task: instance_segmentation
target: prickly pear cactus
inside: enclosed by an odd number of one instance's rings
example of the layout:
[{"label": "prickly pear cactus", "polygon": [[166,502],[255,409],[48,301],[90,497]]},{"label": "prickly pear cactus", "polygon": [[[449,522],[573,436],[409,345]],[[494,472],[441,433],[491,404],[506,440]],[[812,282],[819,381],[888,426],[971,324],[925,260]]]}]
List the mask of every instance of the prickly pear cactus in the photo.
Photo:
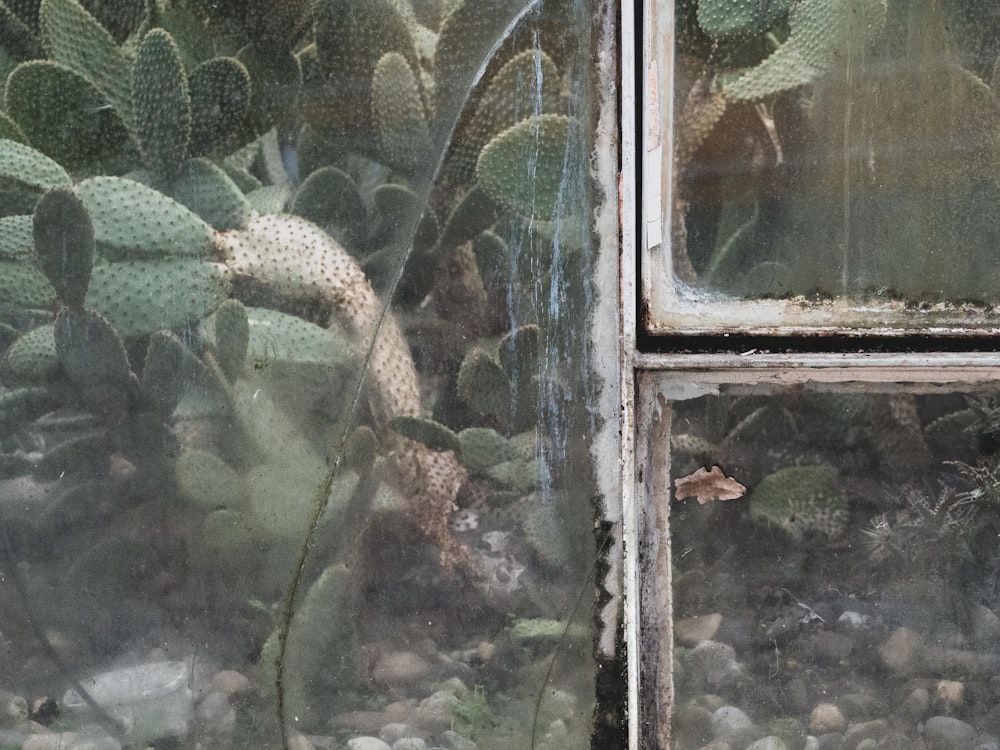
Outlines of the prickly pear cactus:
[{"label": "prickly pear cactus", "polygon": [[[62,599],[41,609],[82,650],[130,653],[157,622],[188,617],[255,685],[247,710],[259,716],[246,738],[253,746],[291,740],[295,720],[310,732],[327,731],[332,717],[371,707],[401,687],[384,650],[403,650],[418,626],[409,605],[380,594],[416,577],[420,594],[438,603],[455,644],[480,640],[482,624],[516,617],[569,618],[570,587],[588,575],[592,548],[590,448],[575,439],[589,423],[587,366],[565,368],[565,353],[580,345],[586,312],[550,298],[589,299],[580,114],[564,94],[587,63],[572,57],[588,27],[561,3],[401,0],[257,2],[43,0],[0,4],[0,42],[5,80],[0,130],[0,476],[37,505],[0,506],[0,519],[45,590]],[[481,681],[473,666],[453,669],[443,652],[426,657],[442,677]],[[583,746],[590,720],[567,717],[571,745]],[[483,526],[467,530],[456,519],[478,513]],[[78,609],[95,613],[95,628],[83,629]],[[391,623],[382,635],[367,626],[376,618]],[[531,729],[520,726],[506,738],[517,744]],[[524,657],[540,648],[535,641],[516,645]],[[430,676],[403,689],[429,688]],[[121,568],[134,556],[142,571]],[[484,612],[473,624],[461,613]]]}]

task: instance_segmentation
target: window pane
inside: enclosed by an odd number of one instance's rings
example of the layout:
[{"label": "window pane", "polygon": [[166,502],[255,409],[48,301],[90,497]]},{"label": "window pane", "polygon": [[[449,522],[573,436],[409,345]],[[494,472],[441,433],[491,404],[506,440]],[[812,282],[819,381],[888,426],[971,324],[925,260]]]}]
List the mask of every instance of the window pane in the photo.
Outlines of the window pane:
[{"label": "window pane", "polygon": [[607,42],[590,27],[595,3],[457,0],[109,3],[50,0],[7,3],[0,14],[0,67],[6,87],[0,122],[0,657],[0,746],[44,746],[30,734],[59,733],[46,747],[449,748],[584,748],[594,731],[597,661],[595,650],[599,496],[592,446],[600,390],[588,342],[597,247],[587,217],[593,213],[589,123],[598,101],[589,76],[591,52]]},{"label": "window pane", "polygon": [[[992,308],[1000,298],[997,205],[1000,107],[995,86],[1000,13],[994,4],[970,2],[887,3],[883,0],[808,0],[762,3],[731,3],[724,0],[679,0],[672,4],[676,39],[671,94],[669,74],[659,80],[663,101],[672,97],[673,149],[664,126],[664,214],[672,250],[668,271],[650,268],[666,286],[659,325],[693,326],[686,315],[696,304],[731,299],[763,300],[750,315],[780,322],[858,327],[993,326]],[[719,325],[745,322],[731,306],[718,316]]]},{"label": "window pane", "polygon": [[[997,440],[999,393],[992,384],[905,384],[907,372],[898,371],[899,384],[846,382],[825,386],[806,377],[796,386],[769,386],[745,380],[706,387],[704,379],[678,377],[662,388],[677,399],[669,408],[671,502],[669,512],[672,595],[672,748],[700,748],[714,741],[741,748],[778,746],[803,747],[811,735],[823,746],[851,746],[866,738],[888,747],[954,747],[972,747],[997,735],[993,686],[999,636],[996,539],[1000,529]],[[702,396],[692,386],[701,380]]]}]

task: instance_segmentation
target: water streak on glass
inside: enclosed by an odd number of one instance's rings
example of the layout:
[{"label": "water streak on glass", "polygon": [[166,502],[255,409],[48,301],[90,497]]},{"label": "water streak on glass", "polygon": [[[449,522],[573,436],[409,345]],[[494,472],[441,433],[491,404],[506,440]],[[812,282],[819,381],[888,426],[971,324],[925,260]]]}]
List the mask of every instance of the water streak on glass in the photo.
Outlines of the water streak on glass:
[{"label": "water streak on glass", "polygon": [[590,441],[600,385],[592,372],[586,335],[592,304],[589,151],[591,4],[582,0],[416,0],[109,3],[86,0],[17,0],[0,9],[0,351],[0,742],[4,747],[351,748],[527,748],[573,750],[588,746],[595,729],[596,484]]}]

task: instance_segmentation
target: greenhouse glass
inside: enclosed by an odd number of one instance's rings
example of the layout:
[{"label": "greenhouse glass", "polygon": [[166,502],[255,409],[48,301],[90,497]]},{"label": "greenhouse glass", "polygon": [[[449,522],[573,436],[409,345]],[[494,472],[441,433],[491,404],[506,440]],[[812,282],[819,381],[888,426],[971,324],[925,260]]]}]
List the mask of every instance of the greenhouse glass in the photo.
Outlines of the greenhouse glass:
[{"label": "greenhouse glass", "polygon": [[606,591],[608,479],[597,472],[594,446],[612,379],[598,375],[591,336],[600,238],[617,234],[593,221],[614,199],[594,173],[597,59],[606,60],[614,26],[604,5],[586,0],[345,0],[103,2],[99,0],[5,0],[0,5],[0,477],[0,742],[3,748],[417,748],[578,750],[612,731],[614,696],[599,701],[598,666],[614,657],[613,597]]},{"label": "greenhouse glass", "polygon": [[944,359],[814,355],[792,365],[787,357],[774,356],[738,367],[713,354],[640,375],[647,451],[640,447],[639,478],[646,500],[640,512],[641,674],[639,747],[690,750],[724,745],[738,749],[832,747],[947,748],[991,746],[999,735],[995,673],[1000,660],[998,606],[1000,511],[997,408],[1000,401],[994,357]]},{"label": "greenhouse glass", "polygon": [[997,61],[1000,50],[1000,5],[975,0],[895,2],[884,0],[783,0],[752,2],[678,0],[651,4],[647,60],[646,146],[650,216],[645,248],[649,253],[650,325],[658,331],[787,326],[873,331],[940,330],[943,326],[992,331],[1000,326],[995,310],[1000,298],[1000,229],[994,208],[1000,196],[1000,105]]}]

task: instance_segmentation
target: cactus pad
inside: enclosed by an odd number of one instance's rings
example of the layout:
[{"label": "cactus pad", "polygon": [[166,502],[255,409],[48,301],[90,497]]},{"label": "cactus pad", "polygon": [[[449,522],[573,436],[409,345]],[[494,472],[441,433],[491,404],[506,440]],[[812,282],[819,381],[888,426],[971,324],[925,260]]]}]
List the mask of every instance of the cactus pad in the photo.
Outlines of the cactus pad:
[{"label": "cactus pad", "polygon": [[32,216],[20,215],[0,218],[0,260],[13,261],[30,260],[34,254],[34,248]]},{"label": "cactus pad", "polygon": [[162,329],[177,329],[202,319],[220,305],[228,295],[230,283],[224,268],[218,264],[186,259],[161,261],[135,261],[99,264],[94,268],[86,299],[86,307],[104,314],[124,338],[143,336]]},{"label": "cactus pad", "polygon": [[237,300],[225,300],[214,315],[214,328],[216,347],[219,364],[223,372],[231,382],[241,374],[245,364],[249,341],[249,323],[246,308]]},{"label": "cactus pad", "polygon": [[127,404],[132,386],[132,375],[122,340],[106,319],[94,312],[79,310],[63,309],[57,317],[54,332],[56,351],[63,370],[88,402],[100,407],[123,409]]},{"label": "cactus pad", "polygon": [[508,440],[493,429],[480,427],[470,427],[461,431],[458,436],[461,444],[460,459],[463,465],[472,470],[484,470],[510,459],[510,450]]},{"label": "cactus pad", "polygon": [[210,226],[184,206],[159,192],[137,182],[123,178],[102,176],[85,180],[77,186],[77,192],[83,201],[93,223],[98,252],[109,260],[171,255],[178,256],[210,256],[214,245],[214,232]]},{"label": "cactus pad", "polygon": [[33,221],[35,251],[39,266],[49,279],[62,303],[70,308],[82,308],[90,278],[95,255],[93,227],[83,203],[69,188],[58,188],[45,192],[36,206]]},{"label": "cactus pad", "polygon": [[178,488],[187,500],[207,510],[227,509],[232,510],[237,509],[245,503],[247,493],[241,476],[230,466],[215,454],[194,448],[184,450],[178,458],[175,469]]},{"label": "cactus pad", "polygon": [[18,338],[8,349],[0,366],[0,374],[4,383],[9,386],[36,384],[46,381],[59,372],[59,363],[56,351],[53,325],[43,325],[35,328]]},{"label": "cactus pad", "polygon": [[131,84],[131,62],[117,45],[110,33],[76,0],[43,0],[39,9],[39,22],[42,34],[42,44],[51,59],[65,65],[91,82],[113,106],[128,130],[134,130]]},{"label": "cactus pad", "polygon": [[104,95],[85,78],[64,65],[46,60],[33,60],[18,66],[8,77],[4,94],[6,110],[22,132],[28,134],[32,145],[70,170],[78,171],[100,159],[109,157],[127,144],[128,134],[114,110],[107,105]]},{"label": "cactus pad", "polygon": [[190,150],[192,154],[214,155],[225,151],[237,143],[250,106],[251,96],[251,86],[250,75],[243,63],[233,57],[216,57],[200,64],[191,71],[188,82],[192,115]]},{"label": "cactus pad", "polygon": [[22,262],[12,262],[0,261],[0,306],[7,309],[34,310],[51,309],[56,297],[55,291],[45,275],[33,264]]},{"label": "cactus pad", "polygon": [[767,2],[747,2],[743,0],[699,0],[697,11],[697,19],[703,31],[713,37],[757,34],[767,30],[790,9],[793,0],[774,0]]},{"label": "cactus pad", "polygon": [[16,190],[38,194],[53,187],[72,187],[72,182],[68,174],[59,164],[40,152],[25,145],[10,140],[0,139],[0,190]]},{"label": "cactus pad", "polygon": [[138,139],[147,166],[155,175],[168,180],[175,176],[186,156],[191,132],[191,102],[187,79],[176,43],[166,30],[156,28],[146,34],[139,46],[132,74],[132,95]]},{"label": "cactus pad", "polygon": [[405,172],[412,172],[426,157],[431,147],[429,129],[416,77],[405,57],[397,52],[387,52],[378,62],[375,68],[372,83],[372,113],[378,136],[378,151],[385,162]]},{"label": "cactus pad", "polygon": [[476,170],[479,185],[495,200],[521,216],[549,220],[557,214],[566,178],[566,159],[569,152],[574,120],[562,115],[543,115],[529,118],[499,134],[485,146],[480,154]]},{"label": "cactus pad", "polygon": [[450,429],[430,419],[412,416],[401,416],[393,419],[391,425],[393,429],[403,436],[420,443],[434,451],[453,451],[457,452],[461,450],[461,443],[458,436]]},{"label": "cactus pad", "polygon": [[252,210],[249,202],[232,179],[219,167],[205,158],[195,158],[185,162],[172,186],[171,192],[174,200],[186,207],[217,231],[223,231],[240,228],[246,225],[251,218]]},{"label": "cactus pad", "polygon": [[723,92],[727,99],[746,100],[758,99],[800,86],[808,84],[831,69],[835,63],[851,50],[862,52],[879,37],[885,24],[887,12],[886,0],[800,0],[791,10],[789,17],[790,35],[773,53],[760,64],[724,87]]},{"label": "cactus pad", "polygon": [[459,396],[472,408],[479,413],[502,418],[509,413],[511,402],[511,384],[499,363],[492,357],[480,348],[474,348],[465,357],[459,371],[457,386]]},{"label": "cactus pad", "polygon": [[753,488],[750,498],[750,513],[753,518],[778,526],[800,540],[807,534],[818,534],[829,539],[837,539],[846,528],[848,517],[847,498],[840,484],[837,472],[834,468],[824,465],[794,466],[779,470],[767,476]]}]

